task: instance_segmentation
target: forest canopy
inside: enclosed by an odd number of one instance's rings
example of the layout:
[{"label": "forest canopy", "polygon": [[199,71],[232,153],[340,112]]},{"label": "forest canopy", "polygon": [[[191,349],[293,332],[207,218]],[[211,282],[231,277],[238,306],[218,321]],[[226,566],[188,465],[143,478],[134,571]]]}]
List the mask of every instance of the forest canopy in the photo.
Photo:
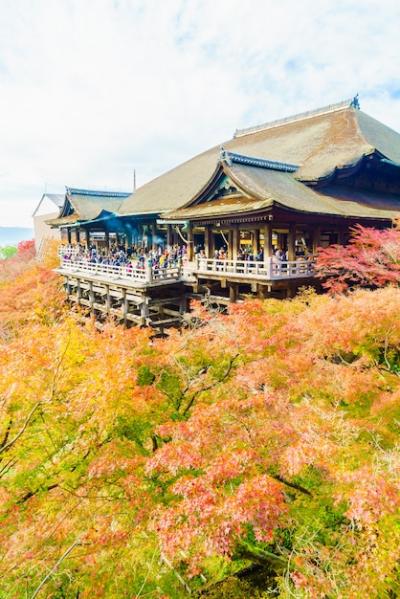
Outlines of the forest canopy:
[{"label": "forest canopy", "polygon": [[[292,300],[251,300],[231,306],[228,314],[211,314],[199,306],[193,306],[202,325],[171,332],[167,339],[152,339],[148,329],[125,329],[109,321],[100,333],[93,321],[67,309],[60,279],[47,264],[36,263],[28,253],[1,270],[0,292],[0,597],[104,598],[145,597],[394,597],[400,593],[399,563],[400,443],[400,291],[395,280],[376,281],[375,289],[360,288],[352,279],[352,293],[337,293],[349,287],[345,277],[332,297],[307,290]],[[369,243],[376,255],[376,237]]]}]

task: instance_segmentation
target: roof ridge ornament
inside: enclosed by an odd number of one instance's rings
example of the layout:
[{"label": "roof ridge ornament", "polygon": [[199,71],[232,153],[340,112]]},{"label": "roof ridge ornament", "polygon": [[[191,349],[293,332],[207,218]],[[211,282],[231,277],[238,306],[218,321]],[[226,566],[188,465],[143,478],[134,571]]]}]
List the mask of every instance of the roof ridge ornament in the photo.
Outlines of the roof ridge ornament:
[{"label": "roof ridge ornament", "polygon": [[227,151],[225,149],[223,145],[221,145],[220,148],[220,160],[226,162],[230,167],[232,163],[230,157],[230,153]]},{"label": "roof ridge ornament", "polygon": [[292,173],[298,170],[299,165],[281,162],[262,158],[254,157],[227,151],[222,147],[221,148],[220,159],[226,162],[230,166],[234,163],[249,166]]},{"label": "roof ridge ornament", "polygon": [[357,91],[357,93],[353,98],[350,104],[351,107],[357,110],[360,110],[359,94]]},{"label": "roof ridge ornament", "polygon": [[[287,124],[293,123],[313,117],[331,113],[351,107],[357,108],[356,103],[359,109],[358,93],[353,99],[349,99],[333,104],[313,110],[300,113],[287,117],[275,120],[251,127],[241,129],[237,129],[234,133],[234,138],[274,128]],[[355,100],[356,104],[352,105]]]},{"label": "roof ridge ornament", "polygon": [[123,192],[104,190],[95,190],[91,189],[75,188],[66,186],[66,195],[79,195],[95,197],[101,196],[105,197],[114,198],[126,198],[131,195],[131,192]]}]

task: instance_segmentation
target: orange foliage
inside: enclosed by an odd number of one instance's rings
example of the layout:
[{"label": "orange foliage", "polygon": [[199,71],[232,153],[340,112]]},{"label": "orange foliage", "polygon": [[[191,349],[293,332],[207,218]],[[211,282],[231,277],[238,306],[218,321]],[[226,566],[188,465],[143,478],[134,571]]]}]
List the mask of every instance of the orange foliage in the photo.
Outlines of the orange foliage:
[{"label": "orange foliage", "polygon": [[308,292],[292,301],[250,301],[232,307],[228,315],[209,316],[203,327],[171,332],[167,339],[151,340],[149,330],[134,328],[126,330],[109,322],[100,334],[91,320],[82,325],[79,315],[66,311],[59,278],[43,266],[28,262],[23,271],[0,287],[0,548],[0,595],[10,597],[30,596],[57,563],[56,571],[46,582],[47,596],[86,597],[152,596],[181,597],[189,584],[195,591],[222,569],[227,573],[251,563],[262,564],[274,578],[275,590],[281,597],[304,596],[380,597],[398,591],[400,464],[398,436],[400,384],[400,290],[393,287],[332,298]]}]

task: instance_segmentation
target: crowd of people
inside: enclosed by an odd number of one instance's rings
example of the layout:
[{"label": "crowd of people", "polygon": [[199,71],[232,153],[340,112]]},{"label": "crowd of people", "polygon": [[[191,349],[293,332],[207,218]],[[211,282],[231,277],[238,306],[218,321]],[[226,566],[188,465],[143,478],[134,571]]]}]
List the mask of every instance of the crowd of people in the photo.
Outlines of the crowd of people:
[{"label": "crowd of people", "polygon": [[143,246],[137,246],[133,245],[127,248],[122,245],[113,244],[108,248],[102,248],[92,244],[88,247],[81,244],[77,244],[73,246],[66,246],[62,249],[61,254],[64,260],[83,263],[98,264],[117,266],[133,266],[138,269],[142,268],[144,269],[146,265],[155,268],[165,268],[178,266],[183,264],[187,259],[187,251],[186,246],[177,245],[167,246],[158,245],[151,248],[147,248]]},{"label": "crowd of people", "polygon": [[[70,246],[64,246],[61,250],[61,255],[64,260],[85,263],[118,266],[130,266],[140,270],[149,265],[155,269],[183,266],[188,260],[187,244],[163,245],[159,244],[150,248],[143,245],[134,245],[127,247],[123,245],[113,244],[109,248],[99,247],[93,244],[88,246],[81,244]],[[237,256],[237,261],[250,262],[264,262],[264,253],[262,249],[255,254],[251,248],[241,246]],[[274,249],[274,253],[272,257],[272,263],[279,264],[288,261],[288,252],[278,247]],[[224,246],[219,249],[215,249],[211,258],[218,261],[228,260],[228,248]],[[194,258],[200,260],[208,258],[202,246],[194,246]],[[295,258],[306,260],[307,256],[303,252]]]}]

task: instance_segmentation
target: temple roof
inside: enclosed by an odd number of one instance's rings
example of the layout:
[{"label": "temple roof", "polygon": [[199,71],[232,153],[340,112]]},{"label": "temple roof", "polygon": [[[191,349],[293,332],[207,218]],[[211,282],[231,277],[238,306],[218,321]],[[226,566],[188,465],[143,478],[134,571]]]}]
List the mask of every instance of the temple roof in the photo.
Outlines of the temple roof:
[{"label": "temple roof", "polygon": [[[400,134],[359,110],[355,107],[353,102],[348,101],[278,121],[264,124],[248,130],[237,131],[233,138],[222,144],[227,151],[248,156],[255,156],[259,159],[295,165],[299,167],[295,174],[296,179],[309,183],[315,183],[328,178],[336,169],[356,164],[364,157],[377,152],[391,161],[400,162]],[[134,195],[125,200],[119,211],[122,214],[164,213],[178,208],[184,205],[203,187],[213,174],[219,155],[220,145],[198,155],[137,189]]]},{"label": "temple roof", "polygon": [[59,226],[73,223],[79,221],[94,220],[104,210],[113,213],[117,213],[124,201],[130,196],[130,192],[122,192],[94,190],[66,187],[66,191],[60,213],[57,218],[47,221],[47,223],[53,226]]},{"label": "temple roof", "polygon": [[[248,161],[237,159],[237,155],[224,151],[216,168],[208,183],[182,208],[169,212],[164,216],[168,219],[202,219],[269,210],[274,205],[278,207],[299,212],[345,217],[369,218],[390,220],[400,214],[400,197],[392,194],[361,191],[339,185],[325,186],[321,189],[310,187],[297,179],[297,172],[275,167],[281,163],[262,161],[258,162],[250,157]],[[213,199],[212,191],[221,174],[225,175],[236,189],[237,193]],[[211,199],[207,199],[207,190]]]},{"label": "temple roof", "polygon": [[40,207],[45,200],[49,200],[55,207],[56,208],[60,209],[63,205],[65,197],[63,194],[44,193],[41,198],[39,202],[32,215],[33,218],[37,213]]}]

